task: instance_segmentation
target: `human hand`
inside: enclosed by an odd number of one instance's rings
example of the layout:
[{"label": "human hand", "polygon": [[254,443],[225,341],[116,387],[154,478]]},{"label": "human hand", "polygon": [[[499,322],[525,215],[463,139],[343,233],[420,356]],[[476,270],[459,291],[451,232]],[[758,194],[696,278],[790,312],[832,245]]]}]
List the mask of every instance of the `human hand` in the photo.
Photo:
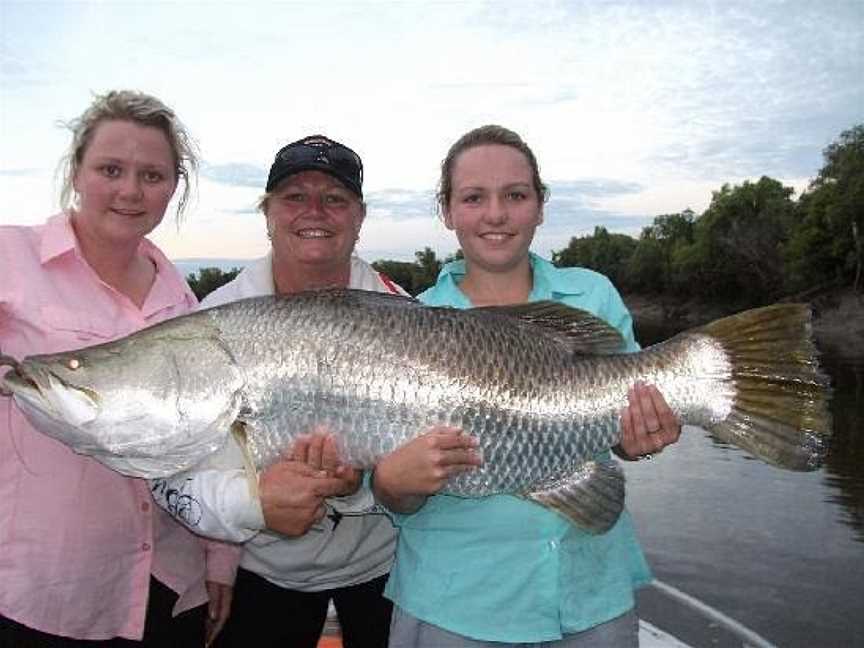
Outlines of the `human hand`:
[{"label": "human hand", "polygon": [[324,470],[316,469],[307,464],[287,458],[268,467],[259,477],[259,494],[266,527],[274,531],[290,536],[303,535],[314,524],[322,519],[326,513],[325,498],[339,495],[345,488],[345,479],[329,476]]},{"label": "human hand", "polygon": [[[413,498],[429,496],[440,490],[451,476],[476,468],[482,464],[477,448],[479,444],[477,440],[458,429],[438,426],[400,447],[382,458],[375,467],[374,482],[375,494],[392,510],[404,510],[405,506],[399,505]],[[416,510],[420,505],[410,507]]]},{"label": "human hand", "polygon": [[205,623],[205,648],[210,646],[221,631],[229,616],[233,597],[233,586],[213,581],[206,581],[206,586],[209,598],[207,616]]},{"label": "human hand", "polygon": [[633,460],[649,455],[659,453],[665,447],[678,441],[681,431],[681,425],[657,388],[640,382],[635,384],[628,392],[628,405],[621,413],[622,438],[615,452],[624,459]]},{"label": "human hand", "polygon": [[291,450],[291,459],[306,464],[314,469],[323,471],[329,476],[343,480],[344,487],[337,495],[343,496],[355,493],[359,488],[362,477],[362,472],[342,462],[340,450],[335,437],[323,428],[318,428],[311,434],[298,437]]}]

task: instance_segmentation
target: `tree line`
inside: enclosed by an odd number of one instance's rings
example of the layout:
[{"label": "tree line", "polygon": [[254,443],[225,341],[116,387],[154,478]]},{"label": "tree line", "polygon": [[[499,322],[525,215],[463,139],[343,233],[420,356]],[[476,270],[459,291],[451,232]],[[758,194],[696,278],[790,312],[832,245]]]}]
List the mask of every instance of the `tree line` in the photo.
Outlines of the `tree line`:
[{"label": "tree line", "polygon": [[[864,123],[845,131],[823,151],[823,167],[797,201],[793,189],[768,176],[733,186],[726,184],[713,193],[709,207],[698,215],[688,208],[678,213],[658,215],[636,238],[597,227],[591,235],[572,238],[566,248],[552,252],[552,262],[558,267],[583,266],[607,275],[624,294],[660,295],[742,306],[756,305],[830,286],[852,286],[860,293],[864,279]],[[462,256],[460,251],[441,261],[429,247],[415,253],[414,262],[380,260],[371,264],[415,296],[433,284],[443,263]],[[204,268],[187,279],[199,298],[236,276],[236,269],[227,273],[215,268]]]},{"label": "tree line", "polygon": [[864,124],[846,131],[823,151],[824,166],[797,201],[793,199],[793,189],[767,176],[735,186],[725,185],[713,193],[710,205],[700,216],[689,210],[655,217],[651,225],[644,228],[637,239],[598,227],[592,235],[573,238],[565,249],[552,254],[556,266],[587,266],[609,276],[622,292],[673,296],[744,306],[762,304],[823,287],[850,285],[860,292],[862,288],[864,217]]}]

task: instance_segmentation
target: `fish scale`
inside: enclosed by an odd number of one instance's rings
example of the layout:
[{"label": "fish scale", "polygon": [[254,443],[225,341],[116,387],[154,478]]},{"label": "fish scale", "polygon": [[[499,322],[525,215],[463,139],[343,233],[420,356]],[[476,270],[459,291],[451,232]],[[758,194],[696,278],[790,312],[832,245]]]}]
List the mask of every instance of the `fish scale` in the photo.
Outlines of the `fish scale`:
[{"label": "fish scale", "polygon": [[[388,308],[382,324],[381,306],[364,296],[364,308],[343,306],[331,313],[332,303],[313,293],[306,302],[291,300],[292,315],[278,328],[256,327],[257,343],[275,350],[284,348],[282,327],[294,327],[305,336],[294,355],[274,355],[273,365],[260,363],[260,353],[244,354],[246,336],[233,339],[230,333],[222,333],[241,367],[255,367],[254,384],[263,374],[282,398],[273,399],[269,390],[247,405],[256,415],[245,415],[242,420],[258,432],[249,436],[253,460],[260,468],[277,459],[291,438],[322,424],[342,438],[348,461],[366,465],[412,438],[418,430],[437,424],[453,424],[478,437],[482,455],[501,458],[476,471],[453,478],[444,490],[461,495],[485,495],[523,489],[543,478],[560,476],[616,441],[617,429],[613,416],[626,402],[626,384],[605,404],[607,424],[587,435],[568,413],[584,408],[582,419],[597,418],[599,405],[579,396],[578,382],[561,382],[564,360],[559,337],[539,331],[529,345],[518,322],[490,314],[467,320],[454,310],[420,308],[415,302],[382,300]],[[417,354],[409,369],[397,354],[405,353],[380,331],[407,329],[430,332],[413,346]],[[264,301],[255,316],[258,322],[281,321],[284,302]],[[226,332],[238,329],[235,322],[219,320],[223,310],[214,311],[215,326]],[[496,452],[503,444],[510,449],[506,453]],[[569,373],[578,381],[581,375],[578,370]],[[310,356],[318,359],[314,366],[306,360]],[[499,324],[489,336],[490,324]],[[525,367],[538,367],[534,374]]]},{"label": "fish scale", "polygon": [[[342,303],[334,310],[332,300],[317,292],[290,302],[291,315],[283,316],[285,302],[266,300],[258,303],[252,316],[259,322],[280,322],[278,327],[255,326],[256,343],[250,347],[247,335],[234,337],[230,331],[242,330],[223,307],[210,312],[241,369],[249,368],[249,385],[266,375],[269,386],[244,402],[242,421],[254,431],[248,435],[253,462],[261,468],[278,459],[291,439],[321,424],[340,438],[348,461],[366,465],[416,436],[417,431],[438,424],[456,425],[478,438],[483,456],[497,458],[478,470],[452,478],[444,491],[460,495],[480,496],[523,489],[538,481],[567,474],[601,449],[608,449],[617,434],[617,425],[605,425],[606,435],[584,434],[569,415],[586,402],[578,393],[577,385],[559,382],[565,365],[560,337],[540,330],[538,339],[526,340],[519,322],[487,313],[468,321],[456,310],[423,308],[414,301],[382,299],[380,303],[364,294],[362,302]],[[416,356],[408,367],[400,356],[405,352],[380,331],[408,329],[429,332],[412,347]],[[303,332],[303,339],[287,352],[283,330],[289,327]],[[261,363],[260,346],[272,350],[272,362]],[[615,412],[626,403],[626,386],[614,404]]]},{"label": "fish scale", "polygon": [[634,354],[620,353],[621,337],[614,329],[591,314],[552,303],[470,309],[431,308],[399,296],[350,290],[330,290],[241,300],[162,323],[111,343],[62,354],[26,358],[3,377],[3,388],[13,393],[22,410],[42,431],[126,474],[154,478],[186,470],[218,451],[237,422],[245,425],[245,450],[258,471],[280,458],[298,437],[323,426],[338,439],[346,461],[370,469],[377,460],[436,425],[457,426],[477,438],[484,465],[450,478],[442,492],[471,498],[506,492],[554,509],[594,533],[610,528],[623,507],[624,489],[620,468],[606,456],[620,441],[619,413],[627,404],[627,391],[637,380],[655,384],[681,422],[698,425],[770,463],[795,470],[812,470],[823,460],[831,432],[828,380],[820,370],[811,338],[809,309],[802,305],[779,305],[733,315]]}]

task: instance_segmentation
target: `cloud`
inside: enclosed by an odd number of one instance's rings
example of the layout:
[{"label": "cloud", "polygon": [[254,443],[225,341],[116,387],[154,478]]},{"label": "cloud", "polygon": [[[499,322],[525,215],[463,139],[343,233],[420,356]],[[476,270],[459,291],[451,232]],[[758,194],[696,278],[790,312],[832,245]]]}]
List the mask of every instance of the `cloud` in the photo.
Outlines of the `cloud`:
[{"label": "cloud", "polygon": [[367,207],[367,221],[371,219],[389,219],[396,221],[416,220],[421,221],[431,221],[435,219],[435,195],[433,191],[398,189],[391,188],[368,192],[365,196]]},{"label": "cloud", "polygon": [[41,169],[31,168],[7,168],[5,169],[0,169],[0,176],[11,177],[35,177],[40,175],[45,171]]},{"label": "cloud", "polygon": [[263,192],[269,172],[253,164],[237,163],[213,164],[203,162],[200,167],[199,172],[200,176],[222,184],[257,188]]},{"label": "cloud", "polygon": [[545,219],[545,236],[573,236],[593,231],[596,226],[603,226],[616,231],[638,231],[651,217],[646,213],[627,213],[607,206],[612,200],[636,196],[645,190],[639,183],[612,179],[587,178],[565,181],[550,182],[550,198],[544,209]]},{"label": "cloud", "polygon": [[643,186],[636,182],[613,179],[588,179],[550,182],[549,184],[551,198],[569,201],[587,200],[591,198],[615,196],[638,193],[643,190]]},{"label": "cloud", "polygon": [[11,86],[19,86],[36,85],[44,81],[41,76],[39,67],[27,62],[23,57],[12,55],[4,45],[0,50],[0,79]]},{"label": "cloud", "polygon": [[252,206],[247,207],[227,208],[220,209],[220,212],[225,214],[243,216],[255,215],[259,215],[260,211],[256,207]]},{"label": "cloud", "polygon": [[[202,166],[200,200],[190,212],[182,236],[165,239],[173,255],[229,257],[260,254],[267,241],[255,209],[274,152],[285,143],[312,132],[323,132],[358,149],[367,165],[366,196],[369,207],[363,243],[408,259],[428,241],[452,253],[456,241],[435,217],[434,190],[440,159],[458,135],[482,123],[499,123],[518,131],[535,150],[545,178],[556,178],[536,249],[559,249],[573,234],[590,233],[597,224],[635,233],[655,215],[705,207],[719,186],[765,175],[800,186],[822,166],[821,151],[844,130],[863,120],[864,88],[864,3],[859,0],[785,1],[658,0],[654,1],[522,0],[457,3],[267,3],[267,21],[252,3],[210,3],[201,22],[201,4],[149,3],[134,1],[120,3],[64,2],[40,3],[0,2],[0,168],[0,212],[16,222],[42,220],[52,210],[51,169],[68,142],[68,132],[53,128],[55,121],[79,114],[95,91],[132,86],[156,94],[178,112],[212,162]],[[292,39],[285,39],[284,25],[293,25]]]},{"label": "cloud", "polygon": [[13,91],[30,86],[36,86],[50,82],[50,67],[45,64],[42,56],[28,51],[24,39],[18,40],[20,33],[11,26],[11,12],[4,3],[0,8],[0,57],[0,81],[5,92]]}]

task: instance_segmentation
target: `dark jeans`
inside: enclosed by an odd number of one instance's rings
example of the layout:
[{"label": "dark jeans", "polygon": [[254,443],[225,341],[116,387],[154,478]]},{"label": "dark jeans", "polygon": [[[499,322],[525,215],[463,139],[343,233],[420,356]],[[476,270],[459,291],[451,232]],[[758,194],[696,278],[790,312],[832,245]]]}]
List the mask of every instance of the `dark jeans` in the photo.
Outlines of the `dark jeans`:
[{"label": "dark jeans", "polygon": [[172,590],[151,577],[144,634],[142,641],[137,641],[119,638],[97,641],[71,639],[40,632],[0,616],[0,648],[186,648],[203,646],[205,637],[206,605],[189,610],[173,618],[171,612],[178,597]]},{"label": "dark jeans", "polygon": [[333,600],[340,623],[344,648],[387,648],[392,604],[382,596],[387,575],[362,584],[318,592],[301,592],[280,587],[247,570],[239,569],[235,585],[231,614],[222,632],[215,643],[213,648],[248,648],[252,637],[256,648],[315,648],[320,637],[325,622],[329,600]]}]

